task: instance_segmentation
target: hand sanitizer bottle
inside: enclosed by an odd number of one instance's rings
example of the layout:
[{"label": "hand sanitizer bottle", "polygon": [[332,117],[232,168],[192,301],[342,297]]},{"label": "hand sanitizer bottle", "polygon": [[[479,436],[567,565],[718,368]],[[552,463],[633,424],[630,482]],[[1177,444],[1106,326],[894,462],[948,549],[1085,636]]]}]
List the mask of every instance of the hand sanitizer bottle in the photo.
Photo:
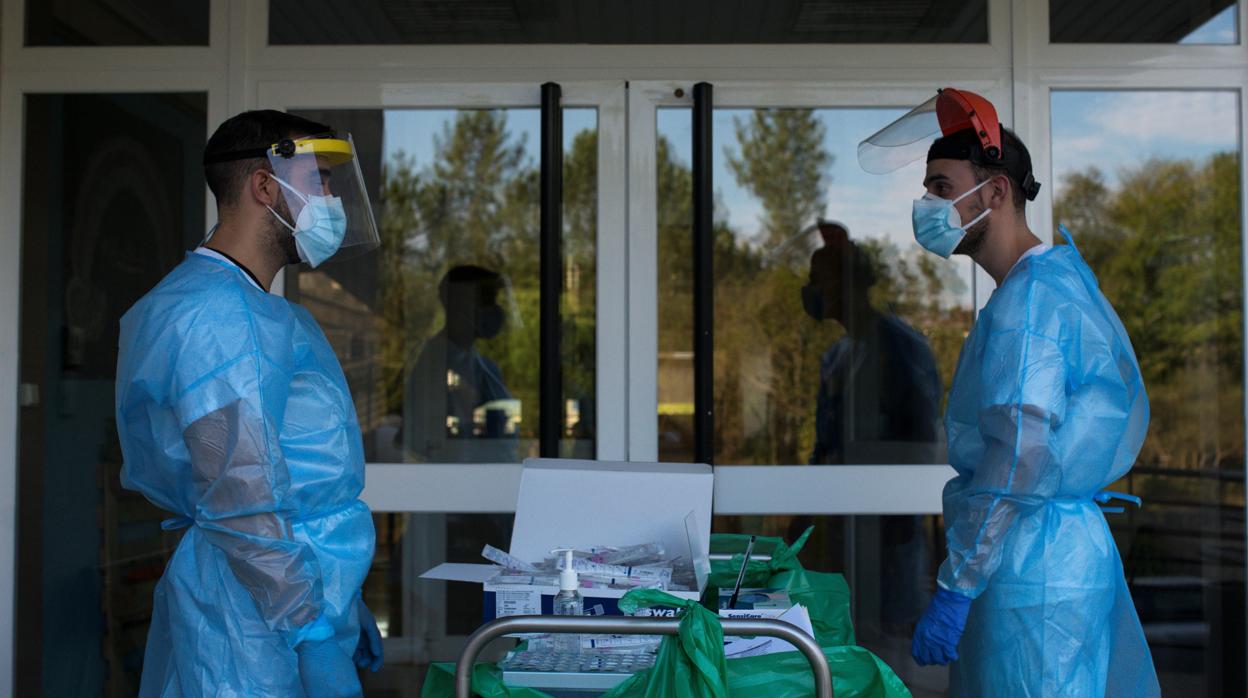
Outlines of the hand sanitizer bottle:
[{"label": "hand sanitizer bottle", "polygon": [[[573,556],[573,549],[560,549],[552,552],[565,554],[563,569],[560,574],[560,590],[553,602],[553,614],[557,616],[578,616],[583,615],[583,600],[579,592],[579,584],[578,575],[572,564]],[[581,634],[563,633],[553,634],[553,641],[556,652],[563,653],[581,653]]]}]

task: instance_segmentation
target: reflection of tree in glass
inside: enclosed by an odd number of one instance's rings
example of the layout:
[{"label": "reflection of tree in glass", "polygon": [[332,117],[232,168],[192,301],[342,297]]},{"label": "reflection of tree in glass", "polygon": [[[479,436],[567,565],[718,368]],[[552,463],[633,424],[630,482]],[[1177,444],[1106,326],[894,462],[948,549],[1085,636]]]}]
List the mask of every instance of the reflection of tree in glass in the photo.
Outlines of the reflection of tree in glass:
[{"label": "reflection of tree in glass", "polygon": [[[778,247],[823,214],[826,204],[827,171],[834,158],[824,147],[825,127],[811,109],[757,109],[745,120],[734,118],[738,157],[731,149],[724,149],[729,166],[739,184],[749,190],[762,205],[764,212],[762,242],[769,250]],[[810,249],[794,249],[789,258],[778,261],[804,265]]]},{"label": "reflection of tree in glass", "polygon": [[1055,204],[1055,218],[1069,226],[1079,248],[1097,274],[1104,293],[1113,304],[1135,345],[1154,415],[1148,439],[1140,455],[1141,463],[1165,467],[1242,469],[1244,455],[1241,236],[1239,165],[1236,153],[1222,153],[1202,164],[1180,160],[1151,160],[1121,173],[1117,189],[1112,191],[1096,168],[1069,176]]},{"label": "reflection of tree in glass", "polygon": [[[816,323],[806,318],[801,311],[800,288],[807,281],[809,256],[819,242],[814,235],[793,245],[794,237],[825,213],[828,170],[835,157],[824,148],[826,127],[818,115],[810,109],[763,109],[735,122],[736,147],[724,149],[738,184],[752,193],[763,208],[763,230],[758,240],[749,240],[718,224],[715,241],[716,313],[716,454],[720,463],[805,463],[816,439],[813,407],[820,380],[820,356],[844,334],[836,323]],[[878,280],[871,292],[872,305],[902,318],[929,339],[942,377],[948,383],[970,319],[970,310],[956,300],[966,289],[948,264],[916,254],[902,254],[884,239],[869,237],[873,231],[851,231],[856,242],[878,270]]]},{"label": "reflection of tree in glass", "polygon": [[[388,413],[402,413],[404,371],[425,341],[442,325],[436,290],[439,279],[452,266],[469,263],[497,270],[510,280],[517,308],[509,318],[523,323],[480,345],[481,352],[494,360],[522,405],[521,439],[536,437],[538,396],[539,192],[538,167],[527,153],[525,140],[509,134],[505,111],[460,111],[435,139],[434,160],[418,171],[413,159],[400,153],[384,166],[380,208],[382,296],[382,379]],[[570,398],[590,401],[594,390],[594,317],[596,214],[596,132],[579,132],[565,158],[565,351],[564,378]],[[580,409],[586,415],[587,402]]]},{"label": "reflection of tree in glass", "polygon": [[[1117,187],[1111,190],[1103,174],[1094,168],[1068,176],[1054,204],[1055,219],[1068,227],[1132,339],[1151,404],[1152,419],[1147,440],[1127,484],[1147,502],[1136,520],[1126,561],[1129,575],[1191,575],[1242,582],[1243,552],[1216,554],[1218,531],[1237,530],[1242,536],[1244,496],[1243,317],[1239,154],[1220,153],[1202,163],[1185,160],[1151,160],[1120,172]],[[1192,549],[1191,538],[1206,539],[1199,553]],[[1111,521],[1117,528],[1128,524]]]}]

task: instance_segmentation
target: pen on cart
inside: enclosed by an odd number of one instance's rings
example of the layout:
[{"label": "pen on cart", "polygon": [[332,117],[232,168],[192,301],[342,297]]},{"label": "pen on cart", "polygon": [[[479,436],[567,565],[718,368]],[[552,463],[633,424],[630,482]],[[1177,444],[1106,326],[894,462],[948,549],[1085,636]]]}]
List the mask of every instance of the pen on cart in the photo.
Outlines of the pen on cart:
[{"label": "pen on cart", "polygon": [[751,535],[747,544],[742,563],[733,592],[729,600],[728,609],[735,609],[739,594],[745,575],[752,552],[756,537]]}]

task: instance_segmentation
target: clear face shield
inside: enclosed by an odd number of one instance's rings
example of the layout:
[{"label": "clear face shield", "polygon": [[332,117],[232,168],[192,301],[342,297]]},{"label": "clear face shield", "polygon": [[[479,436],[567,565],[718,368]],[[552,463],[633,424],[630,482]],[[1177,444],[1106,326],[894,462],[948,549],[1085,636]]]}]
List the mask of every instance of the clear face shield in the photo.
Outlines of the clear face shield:
[{"label": "clear face shield", "polygon": [[379,246],[379,235],[359,165],[351,134],[342,134],[282,140],[270,147],[266,154],[275,179],[280,186],[291,220],[275,211],[275,215],[292,231],[302,260],[314,267],[328,261],[338,261],[371,251]]},{"label": "clear face shield", "polygon": [[864,171],[873,174],[887,174],[926,156],[929,148],[936,138],[971,128],[978,137],[984,154],[989,161],[1001,158],[1001,143],[1000,128],[995,109],[989,101],[974,93],[948,87],[938,90],[937,94],[862,141],[858,147],[858,160]]},{"label": "clear face shield", "polygon": [[337,261],[370,251],[379,246],[379,235],[357,157],[357,152],[350,134],[332,133],[282,140],[268,146],[206,155],[204,165],[266,157],[272,171],[271,177],[280,187],[285,210],[269,207],[270,213],[292,233],[301,260],[313,267],[332,260]]}]

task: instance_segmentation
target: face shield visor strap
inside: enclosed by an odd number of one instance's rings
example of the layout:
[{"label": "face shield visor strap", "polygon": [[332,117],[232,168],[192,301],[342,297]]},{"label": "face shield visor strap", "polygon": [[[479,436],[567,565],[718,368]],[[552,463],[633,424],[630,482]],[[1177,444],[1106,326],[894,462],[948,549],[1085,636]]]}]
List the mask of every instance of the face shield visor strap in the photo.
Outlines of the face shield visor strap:
[{"label": "face shield visor strap", "polygon": [[953,88],[945,88],[939,91],[936,103],[936,113],[942,135],[946,136],[965,130],[970,131],[975,137],[985,158],[989,161],[995,163],[1000,161],[1002,156],[1001,131],[995,108],[989,101],[974,93],[960,91]]}]

